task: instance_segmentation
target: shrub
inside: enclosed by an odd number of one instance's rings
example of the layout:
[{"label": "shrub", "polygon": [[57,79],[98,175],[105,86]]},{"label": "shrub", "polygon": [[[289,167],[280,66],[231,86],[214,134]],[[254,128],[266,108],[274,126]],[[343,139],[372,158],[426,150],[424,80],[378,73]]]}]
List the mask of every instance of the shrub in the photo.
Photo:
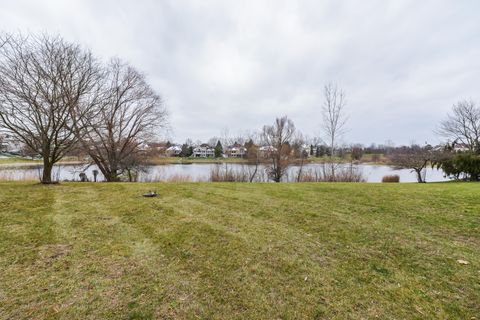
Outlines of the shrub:
[{"label": "shrub", "polygon": [[217,165],[211,169],[210,174],[210,181],[213,182],[264,182],[269,181],[265,170],[261,169],[254,165],[244,165],[240,167],[235,169],[231,168],[226,165],[225,166]]},{"label": "shrub", "polygon": [[361,160],[361,159],[363,156],[363,149],[359,147],[355,147],[353,148],[352,149],[351,156],[352,160]]},{"label": "shrub", "polygon": [[300,182],[364,182],[366,181],[361,170],[356,167],[352,165],[348,166],[342,166],[338,164],[324,163],[320,168],[306,170],[302,172],[298,180]]},{"label": "shrub", "polygon": [[210,181],[215,182],[248,182],[248,177],[246,173],[242,171],[238,172],[226,166],[223,169],[219,166],[215,166],[215,167],[211,169],[210,176]]},{"label": "shrub", "polygon": [[396,183],[400,182],[400,176],[398,175],[387,175],[382,178],[382,182],[385,183]]}]

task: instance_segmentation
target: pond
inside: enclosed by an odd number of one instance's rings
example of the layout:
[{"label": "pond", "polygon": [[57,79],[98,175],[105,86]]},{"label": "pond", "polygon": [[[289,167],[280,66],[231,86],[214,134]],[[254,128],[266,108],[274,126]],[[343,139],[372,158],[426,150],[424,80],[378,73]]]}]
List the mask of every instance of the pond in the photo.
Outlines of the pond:
[{"label": "pond", "polygon": [[[146,182],[165,181],[209,181],[211,172],[216,168],[232,170],[239,172],[243,170],[251,170],[254,168],[246,164],[232,163],[225,164],[205,163],[194,163],[190,164],[170,164],[149,166],[145,168],[145,171],[140,173],[138,177],[138,181]],[[358,164],[353,166],[356,171],[361,173],[366,182],[381,182],[383,176],[388,175],[400,175],[400,182],[416,182],[416,176],[410,169],[404,169],[398,170],[389,166],[385,165]],[[42,170],[41,166],[17,166],[13,167],[0,167],[0,180],[10,180],[14,181],[29,180],[38,180],[41,175]],[[88,179],[93,180],[93,172],[96,168],[94,165],[87,168],[83,165],[59,165],[54,168],[53,173],[55,180],[62,181],[69,180],[79,181],[79,173],[86,172]],[[450,180],[444,176],[443,171],[430,168],[426,168],[426,178],[427,182],[436,182]],[[285,181],[294,181],[294,177],[299,170],[299,166],[291,166],[287,172]],[[322,170],[322,164],[314,163],[304,165],[303,170],[308,171]],[[260,175],[264,175],[265,167],[261,164],[258,169]],[[103,177],[100,173],[97,181],[102,181]]]}]

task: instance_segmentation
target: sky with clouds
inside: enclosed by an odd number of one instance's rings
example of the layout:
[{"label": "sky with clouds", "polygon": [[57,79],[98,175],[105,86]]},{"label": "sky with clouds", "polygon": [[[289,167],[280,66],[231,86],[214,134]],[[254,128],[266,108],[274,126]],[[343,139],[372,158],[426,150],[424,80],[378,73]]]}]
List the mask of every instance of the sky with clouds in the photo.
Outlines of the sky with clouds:
[{"label": "sky with clouds", "polygon": [[310,137],[320,135],[323,88],[326,83],[335,81],[347,94],[348,131],[343,139],[349,143],[383,143],[389,139],[397,144],[439,142],[434,131],[456,101],[463,99],[480,100],[478,76],[480,72],[480,2],[473,0],[362,0],[300,0],[296,1],[266,0],[160,0],[154,1],[98,0],[70,1],[50,0],[0,0],[0,31],[45,32],[58,34],[71,41],[81,43],[103,59],[115,56],[124,59],[146,74],[152,86],[163,98],[170,113],[170,138],[182,143],[186,138],[205,141],[214,136],[219,136],[227,129],[231,136],[257,130],[283,114],[292,118],[297,128]]}]

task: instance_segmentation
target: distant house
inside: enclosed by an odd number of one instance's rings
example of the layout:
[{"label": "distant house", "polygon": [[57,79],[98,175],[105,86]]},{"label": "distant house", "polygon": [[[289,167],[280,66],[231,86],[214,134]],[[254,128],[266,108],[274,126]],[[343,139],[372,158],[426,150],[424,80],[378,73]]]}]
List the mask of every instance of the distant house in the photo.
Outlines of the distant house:
[{"label": "distant house", "polygon": [[0,152],[18,153],[19,154],[21,153],[23,146],[23,145],[19,140],[15,139],[12,135],[4,133],[0,133]]},{"label": "distant house", "polygon": [[229,157],[234,157],[238,158],[245,157],[247,150],[245,147],[237,143],[236,143],[233,145],[228,147],[226,151],[226,156]]},{"label": "distant house", "polygon": [[205,158],[214,157],[215,157],[215,149],[207,144],[203,144],[199,146],[194,148],[193,151],[193,157]]},{"label": "distant house", "polygon": [[444,151],[446,147],[446,146],[441,144],[435,146],[431,149],[434,151],[439,151],[437,152]]},{"label": "distant house", "polygon": [[138,145],[138,150],[144,152],[148,151],[150,147],[149,144],[145,143],[147,142],[143,142]]},{"label": "distant house", "polygon": [[300,148],[300,150],[304,157],[309,157],[311,154],[311,146],[306,144],[303,144]]},{"label": "distant house", "polygon": [[173,145],[166,149],[166,155],[170,157],[179,156],[181,154],[182,150],[181,146],[175,145]]},{"label": "distant house", "polygon": [[456,152],[466,152],[470,150],[469,146],[467,144],[459,143],[455,143],[453,147],[453,151]]},{"label": "distant house", "polygon": [[266,158],[271,154],[275,152],[277,152],[277,148],[276,148],[272,146],[263,146],[258,149],[260,157],[262,157]]}]

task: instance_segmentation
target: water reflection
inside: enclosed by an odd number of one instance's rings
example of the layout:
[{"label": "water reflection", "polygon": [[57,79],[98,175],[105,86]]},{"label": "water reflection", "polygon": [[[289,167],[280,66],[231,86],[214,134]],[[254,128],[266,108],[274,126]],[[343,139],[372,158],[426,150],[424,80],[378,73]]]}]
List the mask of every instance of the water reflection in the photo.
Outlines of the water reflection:
[{"label": "water reflection", "polygon": [[[146,167],[144,171],[139,174],[138,181],[167,181],[171,180],[182,181],[209,181],[210,177],[210,173],[214,167],[219,166],[226,167],[232,170],[245,170],[246,164],[231,163],[226,165],[224,164],[216,164],[194,163],[192,164],[173,164],[159,165]],[[416,175],[408,169],[397,170],[389,166],[383,165],[372,165],[361,164],[353,166],[362,173],[367,182],[381,182],[383,176],[395,174],[400,176],[400,182],[416,182]],[[79,174],[85,172],[89,180],[93,181],[93,170],[98,170],[95,166],[73,165],[60,165],[54,167],[53,174],[55,180],[62,181],[77,181],[80,179]],[[41,176],[42,170],[41,166],[27,167],[20,167],[0,168],[0,180],[10,180],[14,181],[31,180],[38,180]],[[426,176],[427,182],[435,182],[449,180],[444,177],[442,170],[427,168]],[[294,181],[293,177],[298,170],[298,167],[292,165],[287,172],[287,181]],[[322,164],[306,164],[303,170],[315,170],[320,169]],[[98,176],[98,181],[102,181],[103,177],[100,172]],[[265,166],[259,166],[260,173],[265,170]]]}]

